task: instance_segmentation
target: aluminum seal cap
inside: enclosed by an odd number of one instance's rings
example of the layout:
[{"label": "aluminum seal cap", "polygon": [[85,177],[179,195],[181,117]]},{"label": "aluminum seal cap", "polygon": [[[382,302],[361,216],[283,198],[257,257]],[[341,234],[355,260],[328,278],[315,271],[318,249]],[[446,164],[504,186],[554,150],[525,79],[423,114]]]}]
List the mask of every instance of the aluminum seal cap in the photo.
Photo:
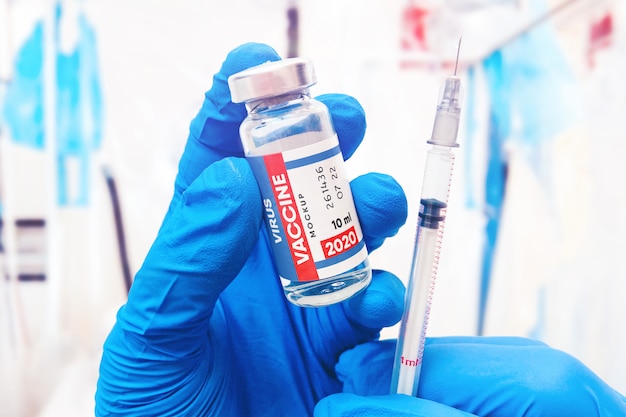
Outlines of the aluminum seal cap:
[{"label": "aluminum seal cap", "polygon": [[293,91],[308,88],[316,83],[316,79],[312,63],[311,61],[303,58],[291,58],[265,63],[248,69],[232,75],[228,79],[228,84],[230,89],[232,102],[238,103],[281,95]]}]

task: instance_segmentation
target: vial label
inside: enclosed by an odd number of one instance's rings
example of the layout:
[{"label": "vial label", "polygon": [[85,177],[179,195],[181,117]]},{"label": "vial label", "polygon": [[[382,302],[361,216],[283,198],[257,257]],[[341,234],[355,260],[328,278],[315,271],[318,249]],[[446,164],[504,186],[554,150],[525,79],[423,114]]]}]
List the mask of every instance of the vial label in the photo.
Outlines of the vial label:
[{"label": "vial label", "polygon": [[345,272],[357,266],[368,257],[350,188],[345,172],[344,163],[337,136],[335,135],[329,139],[295,149],[267,155],[248,157],[261,191],[265,213],[265,220],[279,274],[290,281],[311,281],[328,278]]}]

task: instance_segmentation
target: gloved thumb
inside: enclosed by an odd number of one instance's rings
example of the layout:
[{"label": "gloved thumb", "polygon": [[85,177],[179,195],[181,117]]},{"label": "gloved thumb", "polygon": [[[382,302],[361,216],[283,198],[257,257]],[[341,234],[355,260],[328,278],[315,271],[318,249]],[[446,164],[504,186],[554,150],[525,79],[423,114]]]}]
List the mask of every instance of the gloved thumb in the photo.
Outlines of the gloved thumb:
[{"label": "gloved thumb", "polygon": [[179,165],[179,171],[175,185],[177,194],[185,190],[190,183],[209,165],[216,161],[229,156],[243,157],[243,151],[239,136],[239,127],[247,113],[244,104],[232,102],[227,80],[230,75],[268,61],[274,61],[281,59],[274,49],[267,45],[256,43],[247,43],[236,48],[228,54],[220,70],[215,74],[211,89],[206,92],[203,104],[197,115],[191,123],[189,135],[184,153],[181,158]]},{"label": "gloved thumb", "polygon": [[227,158],[206,168],[186,190],[175,204],[171,206],[157,237],[133,283],[123,317],[132,322],[132,331],[141,333],[147,337],[164,338],[163,342],[171,341],[177,345],[176,350],[181,352],[181,345],[187,337],[192,344],[196,336],[206,332],[206,325],[219,295],[240,271],[257,241],[261,219],[260,196],[252,171],[245,160],[237,158]]},{"label": "gloved thumb", "polygon": [[475,415],[441,404],[428,400],[402,395],[391,395],[364,397],[353,394],[341,393],[326,397],[317,404],[314,411],[314,417],[436,417],[476,417]]}]

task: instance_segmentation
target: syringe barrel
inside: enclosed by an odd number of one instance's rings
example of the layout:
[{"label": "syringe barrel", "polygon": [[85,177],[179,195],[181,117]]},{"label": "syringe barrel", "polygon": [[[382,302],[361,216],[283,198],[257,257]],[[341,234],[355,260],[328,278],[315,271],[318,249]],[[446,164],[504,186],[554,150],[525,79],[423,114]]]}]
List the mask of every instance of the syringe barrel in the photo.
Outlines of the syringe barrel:
[{"label": "syringe barrel", "polygon": [[451,184],[455,156],[450,147],[434,145],[427,153],[425,170],[423,179],[421,201],[435,200],[443,203],[447,203]]},{"label": "syringe barrel", "polygon": [[438,266],[438,262],[449,193],[455,158],[451,147],[434,145],[427,153],[420,203],[419,220],[411,270],[405,301],[405,309],[401,324],[392,377],[391,392],[415,396],[417,392],[430,307]]}]

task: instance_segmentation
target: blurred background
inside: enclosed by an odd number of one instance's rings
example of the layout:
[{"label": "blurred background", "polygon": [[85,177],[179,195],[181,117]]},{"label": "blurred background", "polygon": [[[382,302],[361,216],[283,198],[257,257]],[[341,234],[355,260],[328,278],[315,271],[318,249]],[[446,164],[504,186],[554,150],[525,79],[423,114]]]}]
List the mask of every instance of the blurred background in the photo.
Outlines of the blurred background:
[{"label": "blurred background", "polygon": [[[371,257],[375,267],[388,269],[406,281],[409,272],[425,153],[442,80],[453,71],[459,37],[463,36],[458,72],[464,87],[462,123],[440,267],[429,327],[429,335],[517,335],[540,339],[579,358],[616,389],[626,394],[626,220],[619,214],[626,209],[626,129],[621,122],[626,104],[626,3],[616,0],[237,0],[226,2],[194,0],[0,0],[0,417],[91,416],[102,343],[156,233],[171,197],[174,177],[191,122],[228,51],[250,40],[271,44],[283,57],[301,55],[314,60],[319,82],[312,93],[339,92],[355,96],[367,111],[368,129],[363,145],[347,165],[351,178],[373,170],[393,175],[407,192],[410,208],[408,224]],[[383,338],[397,337],[397,327],[383,330]]]}]

